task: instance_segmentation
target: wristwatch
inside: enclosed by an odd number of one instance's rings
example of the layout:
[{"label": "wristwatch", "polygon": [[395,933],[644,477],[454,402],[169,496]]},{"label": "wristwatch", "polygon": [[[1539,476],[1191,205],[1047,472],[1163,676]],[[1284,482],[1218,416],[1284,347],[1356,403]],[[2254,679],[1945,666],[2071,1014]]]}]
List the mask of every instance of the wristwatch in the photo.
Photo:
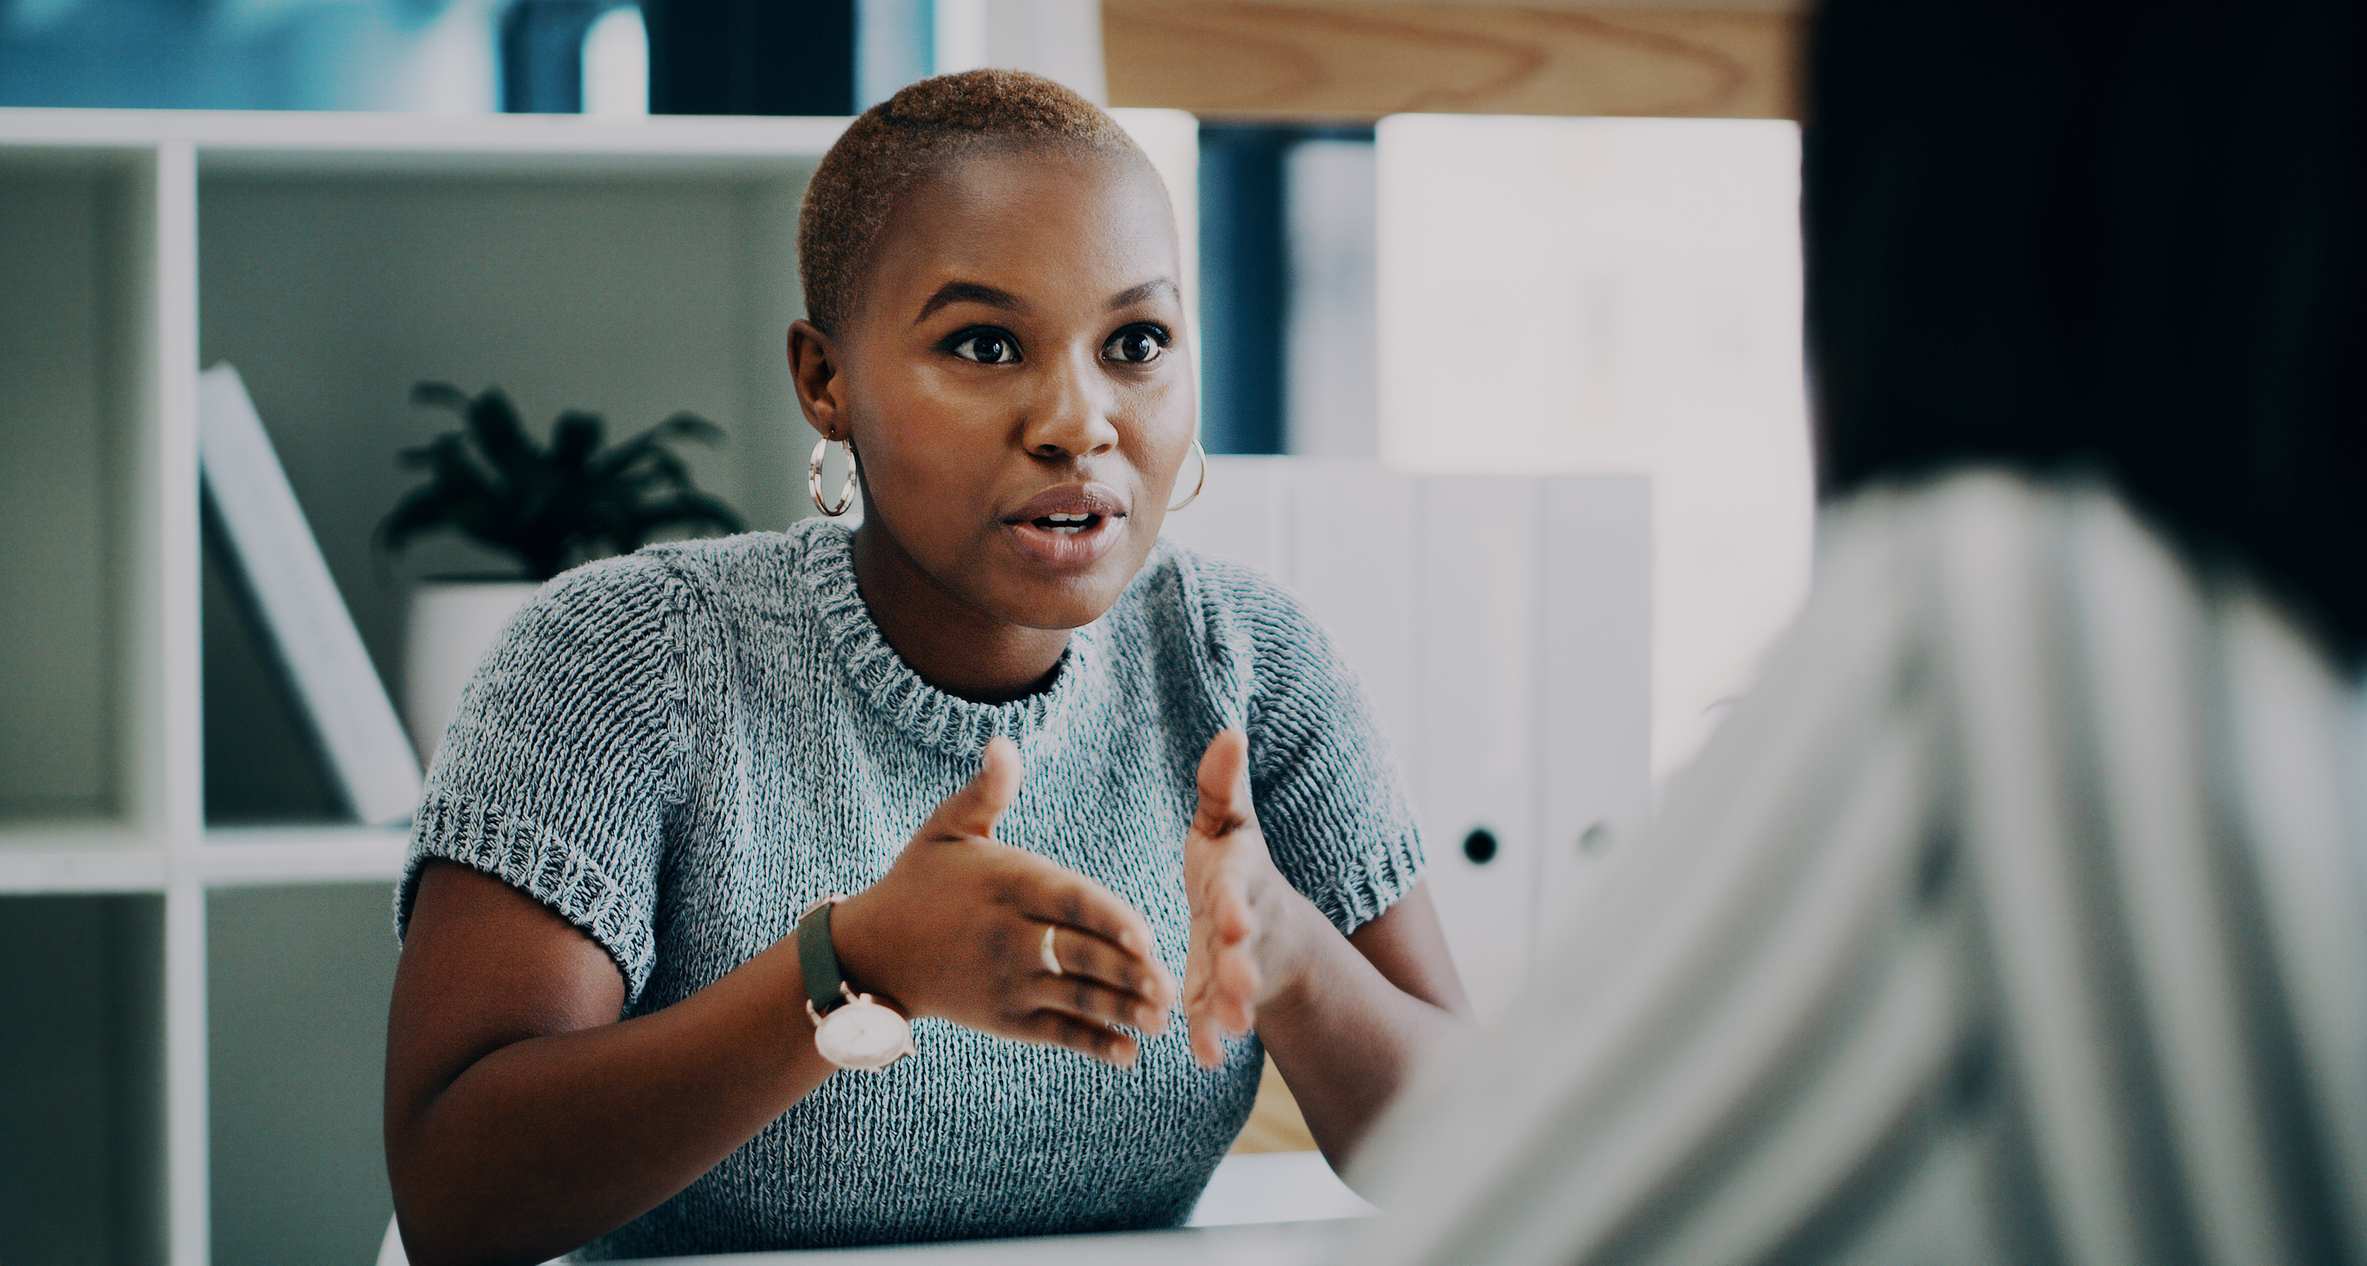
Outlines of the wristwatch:
[{"label": "wristwatch", "polygon": [[843,896],[833,895],[814,904],[801,919],[796,932],[800,964],[807,994],[806,1011],[815,1026],[815,1048],[827,1061],[841,1068],[879,1071],[914,1051],[910,1021],[868,993],[858,993],[842,975],[830,929],[831,912]]}]

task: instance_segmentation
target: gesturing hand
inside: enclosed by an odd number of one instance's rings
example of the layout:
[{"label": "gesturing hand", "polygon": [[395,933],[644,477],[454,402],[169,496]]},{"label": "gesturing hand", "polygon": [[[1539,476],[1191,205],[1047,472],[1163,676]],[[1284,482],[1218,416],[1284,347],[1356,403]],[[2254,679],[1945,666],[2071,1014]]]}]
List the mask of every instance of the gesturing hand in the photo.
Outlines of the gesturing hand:
[{"label": "gesturing hand", "polygon": [[[1164,1031],[1177,987],[1156,954],[1153,934],[1138,911],[1092,879],[991,838],[996,822],[1017,794],[1022,776],[1017,748],[1005,737],[989,741],[979,773],[935,809],[882,880],[833,911],[833,942],[849,977],[857,986],[887,995],[915,1016],[934,1016],[997,1035],[1071,1048],[1123,1067],[1140,1054],[1135,1038],[1110,1026],[1126,1025],[1151,1034]],[[1043,950],[1048,927],[1059,974],[1051,971]]]},{"label": "gesturing hand", "polygon": [[1331,926],[1275,868],[1252,804],[1245,733],[1235,728],[1219,733],[1207,748],[1198,771],[1198,806],[1185,847],[1185,882],[1192,915],[1184,1001],[1194,1058],[1205,1067],[1217,1067],[1224,1058],[1223,1039],[1251,1031],[1259,1008],[1292,983],[1308,935]]}]

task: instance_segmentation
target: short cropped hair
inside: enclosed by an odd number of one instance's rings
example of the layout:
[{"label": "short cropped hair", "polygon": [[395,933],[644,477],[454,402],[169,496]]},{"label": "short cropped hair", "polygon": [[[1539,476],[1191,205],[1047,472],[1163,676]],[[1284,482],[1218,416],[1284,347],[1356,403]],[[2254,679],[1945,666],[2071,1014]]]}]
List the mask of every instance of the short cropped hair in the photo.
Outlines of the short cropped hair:
[{"label": "short cropped hair", "polygon": [[2367,665],[2367,588],[2358,557],[2367,540],[2367,130],[2367,8],[2349,0],[2258,0],[2236,21],[2217,0],[2151,0],[2057,6],[2026,0],[1826,0],[1815,23],[1804,136],[1803,206],[1809,351],[1817,399],[1820,489],[1828,499],[1984,462],[2040,475],[2102,476],[2198,561],[2254,579],[2305,619],[2324,645],[2353,666]]},{"label": "short cropped hair", "polygon": [[861,282],[879,238],[900,198],[913,186],[957,158],[982,151],[1044,147],[1134,157],[1149,166],[1146,154],[1106,111],[1055,81],[1022,71],[983,69],[931,77],[911,84],[860,115],[826,153],[805,192],[797,233],[798,262],[809,319],[825,331],[836,331],[857,306]]}]

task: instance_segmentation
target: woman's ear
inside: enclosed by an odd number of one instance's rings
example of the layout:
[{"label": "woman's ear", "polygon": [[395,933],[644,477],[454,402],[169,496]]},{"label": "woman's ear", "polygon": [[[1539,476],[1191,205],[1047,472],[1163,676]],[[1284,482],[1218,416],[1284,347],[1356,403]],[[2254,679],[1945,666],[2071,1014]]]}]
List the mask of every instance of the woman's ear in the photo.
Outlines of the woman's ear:
[{"label": "woman's ear", "polygon": [[845,440],[844,404],[839,386],[840,370],[835,346],[828,333],[802,317],[791,324],[787,336],[787,357],[798,402],[810,426],[827,438]]}]

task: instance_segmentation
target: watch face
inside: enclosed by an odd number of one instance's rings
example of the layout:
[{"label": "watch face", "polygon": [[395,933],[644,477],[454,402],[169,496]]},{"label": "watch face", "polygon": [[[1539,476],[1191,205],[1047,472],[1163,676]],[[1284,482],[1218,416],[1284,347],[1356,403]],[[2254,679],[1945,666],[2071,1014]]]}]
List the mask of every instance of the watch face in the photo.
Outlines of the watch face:
[{"label": "watch face", "polygon": [[883,1068],[911,1050],[911,1028],[906,1018],[866,997],[841,1007],[824,1018],[815,1035],[816,1048],[827,1060],[842,1067],[872,1070]]}]

